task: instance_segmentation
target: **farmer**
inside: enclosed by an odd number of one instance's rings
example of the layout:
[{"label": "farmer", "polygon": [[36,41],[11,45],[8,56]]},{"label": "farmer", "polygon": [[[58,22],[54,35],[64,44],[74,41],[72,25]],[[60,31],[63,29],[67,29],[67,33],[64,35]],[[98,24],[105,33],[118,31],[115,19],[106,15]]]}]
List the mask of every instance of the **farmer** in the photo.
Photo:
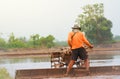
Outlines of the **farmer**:
[{"label": "farmer", "polygon": [[84,47],[83,48],[83,44],[85,44],[91,48],[93,48],[93,44],[92,46],[81,31],[80,32],[81,29],[78,25],[74,25],[74,27],[72,27],[72,31],[68,34],[68,45],[70,46],[72,53],[70,62],[69,62],[65,76],[67,76],[72,68],[75,62],[75,60],[76,62],[78,57],[82,60],[84,60],[84,64],[87,71],[89,71],[89,62],[87,53]]}]

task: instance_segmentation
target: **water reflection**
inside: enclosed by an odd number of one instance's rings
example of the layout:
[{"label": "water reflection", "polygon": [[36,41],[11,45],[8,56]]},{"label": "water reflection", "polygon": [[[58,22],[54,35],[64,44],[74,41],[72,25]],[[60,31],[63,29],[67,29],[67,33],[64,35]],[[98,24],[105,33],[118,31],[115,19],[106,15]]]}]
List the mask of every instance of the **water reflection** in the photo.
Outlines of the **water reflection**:
[{"label": "water reflection", "polygon": [[114,56],[117,56],[115,55],[105,55],[101,54],[99,55],[91,55],[88,57],[92,60],[96,60],[107,59],[113,59]]},{"label": "water reflection", "polygon": [[0,64],[7,64],[20,63],[25,63],[34,62],[32,63],[41,62],[49,62],[50,61],[50,57],[37,57],[33,58],[12,58],[6,59],[8,58],[4,59],[0,59]]},{"label": "water reflection", "polygon": [[90,59],[90,65],[93,66],[109,66],[120,65],[120,55],[94,55],[96,56],[91,56]]}]

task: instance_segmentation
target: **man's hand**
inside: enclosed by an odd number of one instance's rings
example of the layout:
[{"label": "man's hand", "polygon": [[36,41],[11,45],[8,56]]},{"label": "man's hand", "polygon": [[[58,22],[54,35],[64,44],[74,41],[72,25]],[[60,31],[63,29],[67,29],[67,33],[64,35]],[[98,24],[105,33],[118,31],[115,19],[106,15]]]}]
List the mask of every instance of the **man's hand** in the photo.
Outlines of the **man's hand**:
[{"label": "man's hand", "polygon": [[93,45],[90,45],[92,46],[88,46],[91,48],[93,48]]}]

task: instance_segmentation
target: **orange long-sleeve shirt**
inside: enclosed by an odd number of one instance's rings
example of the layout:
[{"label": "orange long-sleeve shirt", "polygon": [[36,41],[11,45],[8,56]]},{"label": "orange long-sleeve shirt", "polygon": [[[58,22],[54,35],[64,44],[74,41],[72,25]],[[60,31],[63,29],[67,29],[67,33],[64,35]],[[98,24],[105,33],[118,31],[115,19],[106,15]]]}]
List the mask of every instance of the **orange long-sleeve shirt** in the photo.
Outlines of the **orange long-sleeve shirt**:
[{"label": "orange long-sleeve shirt", "polygon": [[74,35],[74,32],[70,32],[68,35],[68,43],[71,48],[71,49],[75,49],[78,48],[83,47],[83,45],[84,43],[89,46],[91,46],[91,45],[84,35],[80,30],[78,33],[77,31]]}]

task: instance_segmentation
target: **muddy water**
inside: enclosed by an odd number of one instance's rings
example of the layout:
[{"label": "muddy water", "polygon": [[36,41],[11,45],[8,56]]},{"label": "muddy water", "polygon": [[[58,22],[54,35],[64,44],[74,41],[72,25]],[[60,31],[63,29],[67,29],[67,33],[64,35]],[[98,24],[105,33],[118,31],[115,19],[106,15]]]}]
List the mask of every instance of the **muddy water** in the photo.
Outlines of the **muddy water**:
[{"label": "muddy water", "polygon": [[107,66],[120,65],[120,55],[93,55],[95,56],[90,56],[90,65],[93,66]]},{"label": "muddy water", "polygon": [[[21,69],[32,69],[47,68],[51,68],[50,57],[45,58],[41,57],[42,58],[16,58],[4,59],[0,59],[0,68],[4,68],[2,67],[6,68],[12,77],[15,77],[15,71]],[[118,55],[111,54],[113,55],[109,54],[111,55],[106,55],[102,54],[104,55],[100,54],[102,55],[91,55],[89,56],[90,62],[90,66],[107,66],[116,65],[120,65],[120,54]],[[96,79],[98,79],[97,77]]]}]

